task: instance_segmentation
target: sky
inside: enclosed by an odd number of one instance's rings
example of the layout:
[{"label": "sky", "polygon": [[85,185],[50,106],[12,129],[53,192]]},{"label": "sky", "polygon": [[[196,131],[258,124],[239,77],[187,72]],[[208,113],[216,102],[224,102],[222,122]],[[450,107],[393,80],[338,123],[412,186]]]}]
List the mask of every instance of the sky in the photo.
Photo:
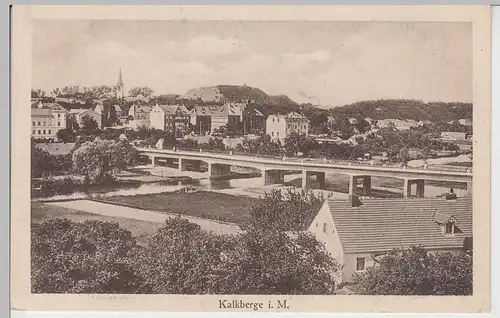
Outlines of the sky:
[{"label": "sky", "polygon": [[471,23],[431,22],[408,23],[404,22],[273,22],[235,21],[151,21],[111,20],[47,20],[36,22],[33,33],[32,87],[50,92],[53,88],[68,85],[115,85],[121,67],[126,91],[135,86],[148,86],[157,94],[182,94],[192,88],[222,84],[231,85],[245,85],[259,88],[270,95],[284,94],[298,102],[308,102],[326,107],[335,107],[358,101],[385,98],[404,98],[428,101],[472,101],[472,27]]}]

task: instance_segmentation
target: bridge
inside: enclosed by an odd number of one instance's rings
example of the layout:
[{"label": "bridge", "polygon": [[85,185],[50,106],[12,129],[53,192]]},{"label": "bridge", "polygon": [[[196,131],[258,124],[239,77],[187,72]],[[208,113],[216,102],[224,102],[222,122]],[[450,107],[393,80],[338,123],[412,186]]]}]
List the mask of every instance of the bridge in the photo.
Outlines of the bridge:
[{"label": "bridge", "polygon": [[[191,150],[144,148],[137,147],[138,155],[147,157],[153,166],[157,165],[159,158],[176,165],[180,171],[187,170],[188,164],[199,172],[202,161],[208,165],[208,174],[211,179],[215,179],[230,175],[230,168],[234,165],[254,168],[262,171],[263,185],[276,184],[283,184],[285,172],[290,171],[302,172],[302,188],[306,189],[311,187],[312,176],[319,184],[319,188],[323,189],[325,185],[325,173],[338,173],[350,176],[349,189],[349,195],[358,194],[358,185],[361,180],[363,196],[371,196],[371,176],[395,178],[404,180],[403,192],[405,197],[416,196],[424,196],[425,180],[458,182],[467,184],[468,193],[472,194],[472,178],[473,174],[470,169],[441,169],[437,170],[417,168],[377,166],[372,163],[358,164],[336,161],[316,159],[311,160],[294,158],[282,158],[245,155],[240,154],[211,152],[203,150]],[[412,194],[412,185],[416,185],[416,193]]]}]

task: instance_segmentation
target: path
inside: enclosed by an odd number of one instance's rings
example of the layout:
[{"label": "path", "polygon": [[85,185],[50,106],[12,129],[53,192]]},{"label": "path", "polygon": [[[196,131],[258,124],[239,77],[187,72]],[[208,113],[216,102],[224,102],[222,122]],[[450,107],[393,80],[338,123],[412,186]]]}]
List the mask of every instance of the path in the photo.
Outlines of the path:
[{"label": "path", "polygon": [[[112,217],[119,217],[152,222],[163,223],[166,219],[177,216],[176,215],[132,208],[88,200],[77,200],[73,201],[70,201],[47,203],[48,204],[75,210]],[[217,234],[238,234],[241,230],[236,224],[222,223],[211,220],[182,215],[182,217],[188,219],[189,221],[199,225],[203,230]]]}]

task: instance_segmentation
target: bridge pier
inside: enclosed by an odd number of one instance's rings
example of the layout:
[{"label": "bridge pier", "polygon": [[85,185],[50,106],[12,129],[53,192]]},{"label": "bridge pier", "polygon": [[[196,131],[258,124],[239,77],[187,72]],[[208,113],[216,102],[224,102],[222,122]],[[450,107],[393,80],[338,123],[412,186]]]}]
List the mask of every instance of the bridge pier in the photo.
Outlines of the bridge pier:
[{"label": "bridge pier", "polygon": [[151,164],[153,167],[157,165],[157,161],[156,156],[150,156]]},{"label": "bridge pier", "polygon": [[307,189],[311,188],[311,176],[315,176],[316,180],[319,184],[319,186],[318,184],[319,189],[324,189],[325,185],[325,172],[310,171],[304,170],[302,172],[302,187],[303,189]]},{"label": "bridge pier", "polygon": [[223,177],[231,175],[230,174],[230,168],[231,166],[226,164],[222,164],[210,163],[208,167],[208,170],[210,179],[215,179],[219,177]]},{"label": "bridge pier", "polygon": [[263,170],[262,172],[263,182],[264,180],[264,185],[277,184],[284,184],[284,179],[285,171],[281,170]]},{"label": "bridge pier", "polygon": [[180,158],[178,160],[178,170],[181,171],[186,171],[186,164],[184,159]]},{"label": "bridge pier", "polygon": [[357,194],[358,186],[358,182],[361,178],[363,180],[362,183],[362,192],[363,196],[370,196],[371,194],[371,176],[366,175],[360,176],[352,175],[350,176],[349,187],[349,195],[355,195]]},{"label": "bridge pier", "polygon": [[416,196],[419,197],[424,197],[425,187],[425,180],[423,179],[409,179],[405,178],[404,181],[403,194],[405,198],[413,196],[412,195],[412,189],[411,189],[413,184],[416,184]]}]

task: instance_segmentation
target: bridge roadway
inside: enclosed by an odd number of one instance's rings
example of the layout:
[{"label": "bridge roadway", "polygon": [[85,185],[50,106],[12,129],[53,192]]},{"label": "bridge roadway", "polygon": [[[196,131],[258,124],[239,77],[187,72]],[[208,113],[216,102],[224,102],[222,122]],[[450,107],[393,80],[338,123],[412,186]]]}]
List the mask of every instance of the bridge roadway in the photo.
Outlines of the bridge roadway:
[{"label": "bridge roadway", "polygon": [[349,175],[350,179],[349,194],[358,194],[358,181],[362,181],[362,195],[371,195],[371,176],[397,178],[404,180],[404,196],[412,196],[411,185],[416,184],[416,196],[423,196],[425,180],[446,181],[466,183],[468,192],[472,193],[472,172],[392,167],[384,167],[380,166],[331,163],[327,161],[310,161],[291,158],[282,159],[234,154],[217,153],[202,151],[192,151],[168,149],[144,148],[136,148],[140,155],[149,157],[154,166],[158,159],[178,159],[178,170],[186,170],[186,163],[198,168],[201,161],[207,163],[209,176],[214,179],[230,174],[230,165],[235,165],[255,168],[261,170],[264,184],[273,184],[284,183],[284,171],[302,171],[302,188],[310,188],[311,176],[315,176],[320,188],[324,188],[325,178],[325,173],[339,173]]}]

